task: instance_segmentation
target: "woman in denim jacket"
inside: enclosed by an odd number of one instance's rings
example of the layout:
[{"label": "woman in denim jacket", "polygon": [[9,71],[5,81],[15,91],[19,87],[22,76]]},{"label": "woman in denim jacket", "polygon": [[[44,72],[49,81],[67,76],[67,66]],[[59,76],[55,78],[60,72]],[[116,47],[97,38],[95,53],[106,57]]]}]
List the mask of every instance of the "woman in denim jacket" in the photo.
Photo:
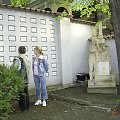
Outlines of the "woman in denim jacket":
[{"label": "woman in denim jacket", "polygon": [[[48,96],[46,86],[46,75],[45,75],[48,71],[48,65],[47,61],[43,56],[42,52],[42,48],[38,46],[37,45],[34,49],[34,52],[35,56],[33,56],[32,62],[32,66],[34,81],[36,89],[36,94],[37,100],[35,104],[35,105],[39,105],[42,104],[45,108],[46,104],[46,99],[48,99]],[[44,101],[41,101],[42,100]]]}]

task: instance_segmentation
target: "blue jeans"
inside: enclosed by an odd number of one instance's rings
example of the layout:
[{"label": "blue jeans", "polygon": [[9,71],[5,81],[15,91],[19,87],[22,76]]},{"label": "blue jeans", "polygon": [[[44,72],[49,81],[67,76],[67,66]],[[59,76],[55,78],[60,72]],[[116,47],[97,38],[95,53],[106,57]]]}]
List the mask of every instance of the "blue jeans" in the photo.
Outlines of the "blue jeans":
[{"label": "blue jeans", "polygon": [[34,81],[36,89],[36,95],[37,99],[48,99],[48,96],[46,87],[46,83],[45,76],[40,76],[34,75]]}]

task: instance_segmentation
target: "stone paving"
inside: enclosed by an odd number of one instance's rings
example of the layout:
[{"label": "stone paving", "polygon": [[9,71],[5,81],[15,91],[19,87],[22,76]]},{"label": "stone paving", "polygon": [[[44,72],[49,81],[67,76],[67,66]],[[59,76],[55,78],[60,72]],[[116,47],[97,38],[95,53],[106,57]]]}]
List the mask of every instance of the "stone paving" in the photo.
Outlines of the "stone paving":
[{"label": "stone paving", "polygon": [[56,87],[60,89],[54,90],[56,91],[49,90],[49,100],[46,102],[48,103],[46,108],[45,108],[41,106],[34,106],[35,98],[34,94],[30,96],[30,103],[31,103],[29,111],[22,113],[17,111],[11,115],[11,120],[120,120],[120,115],[112,116],[111,113],[111,108],[114,104],[115,100],[118,100],[116,99],[120,98],[120,94],[111,95],[109,94],[88,94],[86,91],[86,87],[80,85],[74,86],[69,87],[71,88],[63,87]]}]

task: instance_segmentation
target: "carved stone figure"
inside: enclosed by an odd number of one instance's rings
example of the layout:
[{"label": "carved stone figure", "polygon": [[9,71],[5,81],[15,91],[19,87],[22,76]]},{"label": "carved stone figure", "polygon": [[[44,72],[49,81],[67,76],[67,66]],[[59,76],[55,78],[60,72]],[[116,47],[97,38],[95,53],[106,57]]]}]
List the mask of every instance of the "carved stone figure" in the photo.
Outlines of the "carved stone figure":
[{"label": "carved stone figure", "polygon": [[90,44],[89,51],[90,55],[89,53],[89,70],[90,80],[94,80],[95,76],[95,62],[97,57],[98,51],[98,47],[97,36],[97,32],[94,28],[92,35],[93,34],[90,40]]},{"label": "carved stone figure", "polygon": [[[111,92],[115,92],[116,94],[116,87],[115,76],[112,71],[111,68],[111,62],[110,55],[108,53],[109,48],[106,44],[101,33],[100,34],[96,31],[98,30],[101,31],[97,28],[93,28],[92,32],[92,36],[90,40],[89,53],[89,70],[90,80],[88,82],[88,91],[89,93],[94,93],[95,91],[93,90],[92,92],[90,91],[94,88],[95,89],[100,88],[109,88],[113,87],[114,88],[113,91],[109,90]],[[100,92],[101,94],[101,90],[99,92],[98,90],[98,94]],[[102,28],[101,26],[100,28]]]}]

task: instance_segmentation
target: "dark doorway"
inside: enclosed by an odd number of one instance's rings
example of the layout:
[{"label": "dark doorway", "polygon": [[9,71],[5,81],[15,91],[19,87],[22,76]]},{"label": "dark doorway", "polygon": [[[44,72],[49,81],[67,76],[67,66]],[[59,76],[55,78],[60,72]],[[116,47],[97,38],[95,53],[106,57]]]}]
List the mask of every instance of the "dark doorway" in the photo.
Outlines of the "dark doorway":
[{"label": "dark doorway", "polygon": [[46,8],[43,10],[48,11],[52,12],[53,11],[49,8]]},{"label": "dark doorway", "polygon": [[64,11],[68,13],[67,9],[63,7],[59,7],[57,10],[57,12],[63,13],[62,12]]}]

